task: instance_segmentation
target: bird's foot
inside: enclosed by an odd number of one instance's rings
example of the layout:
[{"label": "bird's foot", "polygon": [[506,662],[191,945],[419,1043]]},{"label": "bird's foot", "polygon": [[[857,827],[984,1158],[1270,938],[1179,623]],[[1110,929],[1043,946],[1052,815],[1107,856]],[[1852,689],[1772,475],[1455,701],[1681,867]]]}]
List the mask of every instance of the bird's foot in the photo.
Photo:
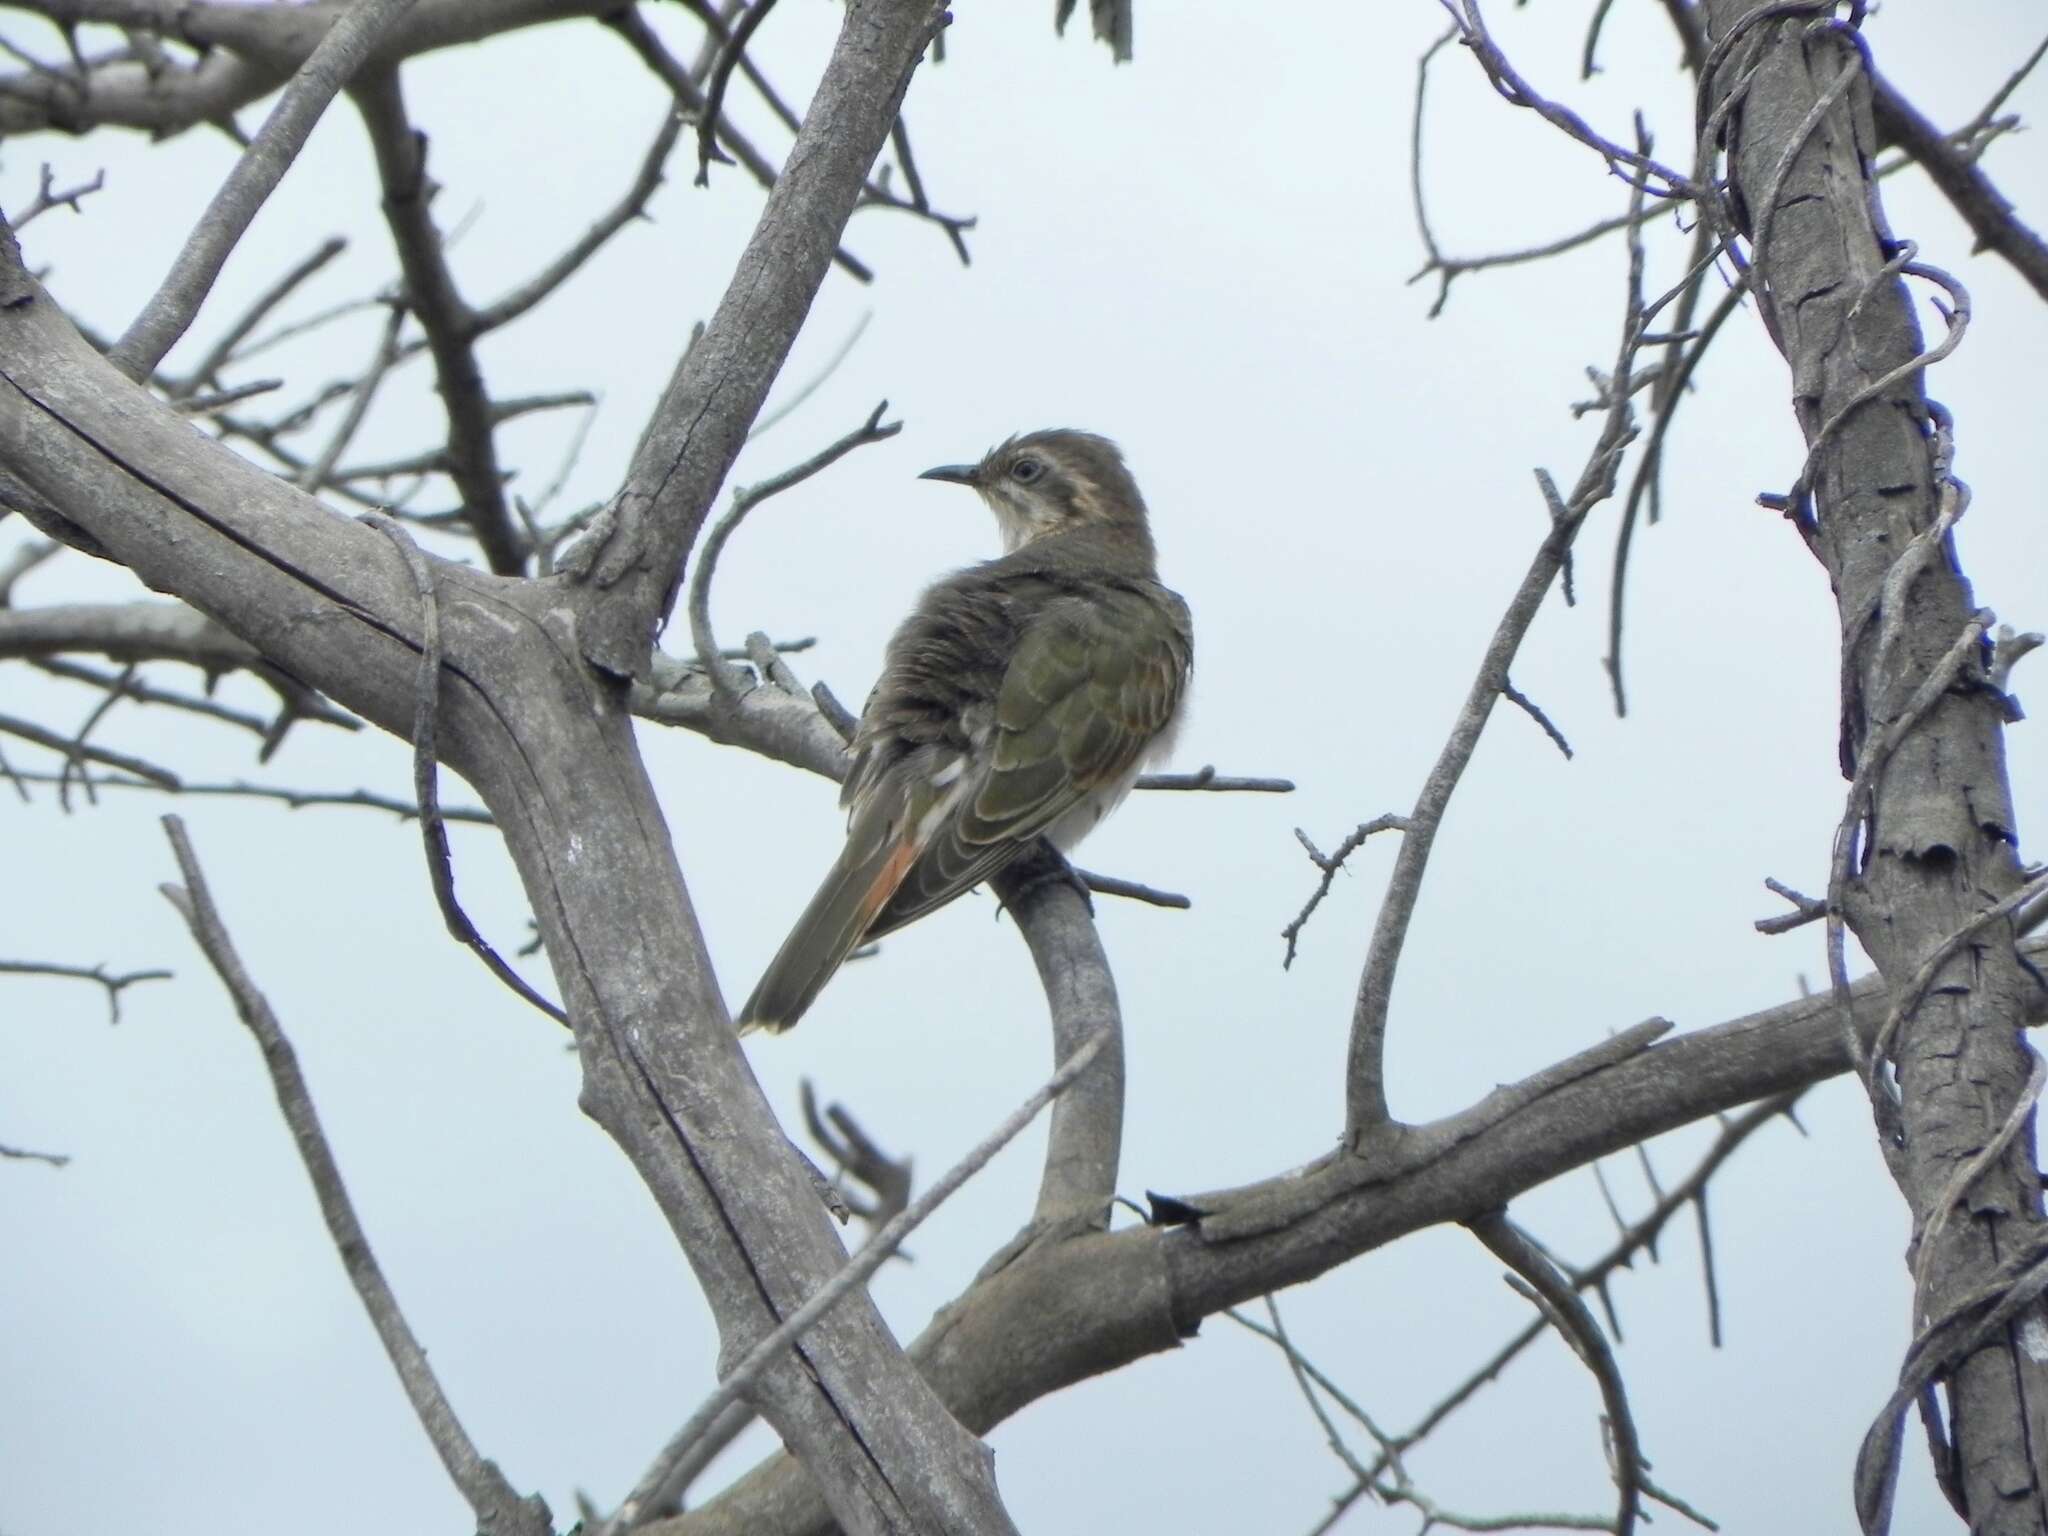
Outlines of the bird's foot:
[{"label": "bird's foot", "polygon": [[1049,844],[1041,841],[1034,850],[1014,862],[995,883],[998,899],[1005,910],[1013,908],[1047,885],[1060,884],[1068,886],[1079,896],[1092,918],[1095,914],[1092,891],[1083,875]]}]

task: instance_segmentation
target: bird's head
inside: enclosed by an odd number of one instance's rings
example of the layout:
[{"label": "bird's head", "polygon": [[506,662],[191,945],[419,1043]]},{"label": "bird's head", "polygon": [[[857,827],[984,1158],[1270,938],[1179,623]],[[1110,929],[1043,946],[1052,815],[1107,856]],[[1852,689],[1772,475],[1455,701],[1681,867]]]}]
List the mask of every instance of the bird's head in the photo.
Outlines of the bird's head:
[{"label": "bird's head", "polygon": [[973,487],[997,517],[1007,551],[1014,552],[1048,536],[1087,529],[1133,537],[1143,552],[1151,551],[1144,502],[1116,444],[1101,436],[1069,429],[1048,429],[1013,437],[989,452],[978,464],[945,465],[927,471],[920,477]]}]

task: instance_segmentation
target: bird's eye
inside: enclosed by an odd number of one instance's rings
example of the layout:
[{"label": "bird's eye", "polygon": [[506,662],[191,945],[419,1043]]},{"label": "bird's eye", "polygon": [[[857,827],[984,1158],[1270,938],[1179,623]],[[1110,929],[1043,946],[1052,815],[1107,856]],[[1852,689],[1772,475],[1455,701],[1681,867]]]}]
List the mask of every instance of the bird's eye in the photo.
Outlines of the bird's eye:
[{"label": "bird's eye", "polygon": [[1019,483],[1028,484],[1040,478],[1044,472],[1044,464],[1035,458],[1025,457],[1018,460],[1011,466],[1010,473],[1011,478]]}]

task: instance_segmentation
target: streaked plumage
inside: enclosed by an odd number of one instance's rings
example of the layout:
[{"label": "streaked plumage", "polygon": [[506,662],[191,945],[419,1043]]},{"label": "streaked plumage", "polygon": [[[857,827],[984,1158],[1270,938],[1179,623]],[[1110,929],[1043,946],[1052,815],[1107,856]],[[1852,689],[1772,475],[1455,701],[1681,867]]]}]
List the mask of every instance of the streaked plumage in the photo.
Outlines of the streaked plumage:
[{"label": "streaked plumage", "polygon": [[1120,801],[1144,764],[1167,748],[1192,667],[1192,631],[1183,600],[1158,582],[1144,504],[1114,444],[1091,434],[1057,429],[1012,438],[975,465],[946,466],[925,476],[973,486],[997,516],[1008,553],[935,583],[889,642],[882,673],[859,724],[841,803],[850,811],[847,844],[741,1012],[742,1028],[786,1029],[795,1023],[853,948],[929,912],[995,874],[1042,835],[1069,848]]}]

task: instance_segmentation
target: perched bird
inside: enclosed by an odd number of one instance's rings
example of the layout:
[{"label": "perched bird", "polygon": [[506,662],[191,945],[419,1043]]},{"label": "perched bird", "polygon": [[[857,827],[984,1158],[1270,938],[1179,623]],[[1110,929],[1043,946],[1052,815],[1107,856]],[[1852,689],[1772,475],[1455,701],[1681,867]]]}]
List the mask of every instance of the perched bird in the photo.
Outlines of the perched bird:
[{"label": "perched bird", "polygon": [[938,466],[920,477],[971,486],[995,514],[1007,553],[936,582],[893,636],[852,744],[853,762],[840,799],[850,814],[846,845],[742,1010],[741,1028],[780,1031],[794,1025],[852,950],[944,904],[995,874],[1044,836],[1064,851],[1122,800],[1145,763],[1166,751],[1191,672],[1192,634],[1187,605],[1159,581],[1144,502],[1114,443],[1097,435],[1052,429],[1012,438],[974,465]]}]

